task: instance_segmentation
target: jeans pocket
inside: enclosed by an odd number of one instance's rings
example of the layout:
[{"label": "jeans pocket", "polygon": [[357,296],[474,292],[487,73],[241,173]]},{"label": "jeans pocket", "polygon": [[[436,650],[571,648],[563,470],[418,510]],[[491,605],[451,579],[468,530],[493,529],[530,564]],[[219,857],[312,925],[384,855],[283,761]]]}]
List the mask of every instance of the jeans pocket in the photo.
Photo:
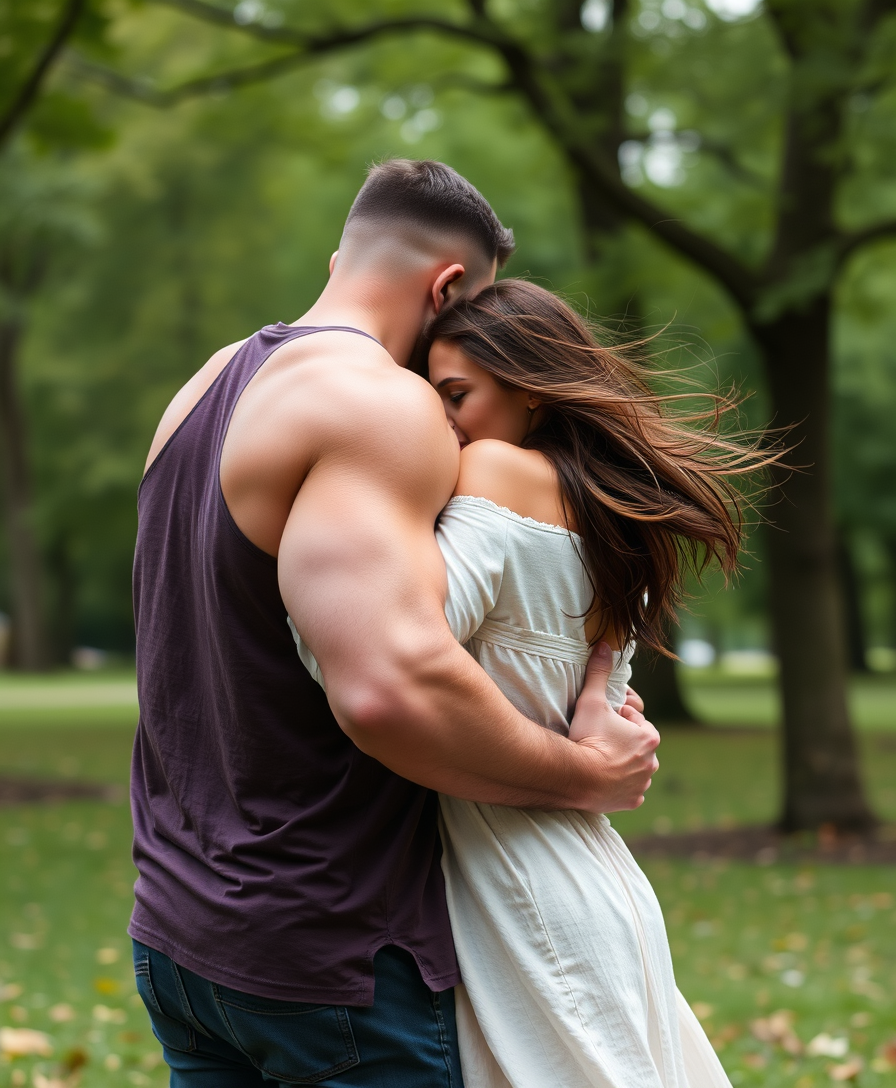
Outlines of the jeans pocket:
[{"label": "jeans pocket", "polygon": [[215,986],[216,1002],[238,1046],[257,1068],[268,1076],[289,1084],[312,1084],[359,1064],[360,1060],[346,1007],[271,1000]]},{"label": "jeans pocket", "polygon": [[197,1047],[194,1031],[190,1025],[167,1014],[163,1009],[154,985],[150,965],[150,949],[134,941],[134,966],[137,991],[147,1009],[154,1035],[165,1048],[186,1053],[192,1052]]}]

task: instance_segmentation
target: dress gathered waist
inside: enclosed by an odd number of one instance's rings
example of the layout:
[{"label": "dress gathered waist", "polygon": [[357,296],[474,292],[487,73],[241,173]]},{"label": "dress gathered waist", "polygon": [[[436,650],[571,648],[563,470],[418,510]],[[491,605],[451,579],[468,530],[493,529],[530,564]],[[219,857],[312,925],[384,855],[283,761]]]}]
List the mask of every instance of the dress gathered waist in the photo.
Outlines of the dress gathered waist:
[{"label": "dress gathered waist", "polygon": [[592,647],[586,642],[557,634],[530,630],[488,617],[481,624],[473,636],[475,640],[516,650],[524,653],[558,659],[577,665],[587,666]]}]

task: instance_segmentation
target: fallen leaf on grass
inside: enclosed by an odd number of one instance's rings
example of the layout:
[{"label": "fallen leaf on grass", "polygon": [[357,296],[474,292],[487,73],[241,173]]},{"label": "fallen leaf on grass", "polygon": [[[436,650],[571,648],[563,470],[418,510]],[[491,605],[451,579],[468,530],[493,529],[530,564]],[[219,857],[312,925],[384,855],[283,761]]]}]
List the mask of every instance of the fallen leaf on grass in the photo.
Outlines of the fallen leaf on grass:
[{"label": "fallen leaf on grass", "polygon": [[20,996],[23,992],[23,988],[20,984],[12,983],[0,986],[0,1002],[4,1002],[14,1000]]},{"label": "fallen leaf on grass", "polygon": [[848,1039],[844,1037],[833,1037],[827,1033],[820,1033],[807,1044],[805,1052],[808,1056],[820,1056],[834,1058],[843,1058],[847,1054],[849,1047]]},{"label": "fallen leaf on grass", "polygon": [[109,1023],[122,1024],[127,1020],[127,1015],[124,1009],[110,1008],[104,1005],[98,1005],[93,1007],[92,1014],[94,1019],[102,1023]]},{"label": "fallen leaf on grass", "polygon": [[763,1069],[767,1064],[767,1060],[765,1056],[759,1053],[747,1053],[742,1059],[744,1064],[753,1069]]},{"label": "fallen leaf on grass", "polygon": [[41,947],[42,942],[42,938],[40,934],[24,933],[12,933],[10,936],[10,942],[13,947],[19,950],[35,950]]},{"label": "fallen leaf on grass", "polygon": [[64,1003],[59,1003],[51,1007],[48,1011],[49,1018],[53,1021],[58,1023],[67,1022],[76,1019],[76,1014],[74,1009],[70,1004]]},{"label": "fallen leaf on grass", "polygon": [[706,1021],[712,1014],[714,1010],[713,1006],[705,1002],[697,1002],[693,1003],[692,1010],[699,1021]]},{"label": "fallen leaf on grass", "polygon": [[855,1079],[862,1070],[864,1065],[862,1058],[857,1056],[844,1063],[829,1067],[828,1072],[831,1079],[838,1082],[851,1080]]},{"label": "fallen leaf on grass", "polygon": [[69,1051],[63,1059],[62,1065],[69,1074],[73,1074],[86,1065],[89,1059],[86,1051],[80,1048],[76,1048]]},{"label": "fallen leaf on grass", "polygon": [[790,1010],[782,1009],[774,1012],[767,1017],[758,1019],[751,1023],[751,1030],[755,1038],[762,1042],[778,1045],[789,1054],[797,1055],[803,1052],[802,1042],[793,1030],[794,1013]]},{"label": "fallen leaf on grass", "polygon": [[34,1056],[49,1057],[52,1053],[52,1044],[49,1036],[42,1032],[26,1028],[14,1028],[2,1027],[0,1031],[0,1052],[7,1058]]},{"label": "fallen leaf on grass", "polygon": [[881,1061],[886,1063],[891,1068],[896,1068],[896,1036],[883,1044],[879,1049],[878,1056]]},{"label": "fallen leaf on grass", "polygon": [[726,1047],[728,1043],[738,1038],[743,1033],[739,1024],[728,1024],[711,1037],[711,1043],[713,1047],[717,1052],[722,1050]]}]

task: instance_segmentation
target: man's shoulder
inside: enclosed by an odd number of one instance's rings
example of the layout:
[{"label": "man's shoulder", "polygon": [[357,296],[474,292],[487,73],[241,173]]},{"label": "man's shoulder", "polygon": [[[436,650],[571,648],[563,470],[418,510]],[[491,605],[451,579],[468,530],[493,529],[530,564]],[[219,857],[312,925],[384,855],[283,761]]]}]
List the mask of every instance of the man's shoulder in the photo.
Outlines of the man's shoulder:
[{"label": "man's shoulder", "polygon": [[296,363],[295,382],[289,382],[289,399],[304,418],[309,409],[317,419],[340,429],[355,429],[359,432],[381,431],[385,434],[411,433],[436,427],[440,435],[447,425],[440,399],[427,381],[402,367],[376,342],[367,341],[356,345],[345,343],[328,345],[326,350],[304,355],[296,354],[291,358]]}]

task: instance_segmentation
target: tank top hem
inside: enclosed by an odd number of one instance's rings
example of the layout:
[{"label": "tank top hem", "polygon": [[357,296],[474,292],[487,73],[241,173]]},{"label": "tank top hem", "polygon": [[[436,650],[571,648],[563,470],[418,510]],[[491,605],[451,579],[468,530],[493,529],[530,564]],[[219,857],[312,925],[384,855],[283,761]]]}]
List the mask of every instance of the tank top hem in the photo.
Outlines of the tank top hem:
[{"label": "tank top hem", "polygon": [[[368,973],[355,986],[326,988],[318,985],[306,986],[255,977],[230,970],[218,963],[207,963],[189,950],[132,920],[127,931],[132,938],[167,956],[181,967],[211,982],[260,997],[276,1000],[365,1007],[372,1006],[374,998],[374,978],[372,958]],[[418,952],[405,943],[386,939],[376,946],[376,950],[390,945],[402,948],[414,957],[424,982],[432,992],[440,992],[457,986],[461,980],[459,970],[440,975],[434,975],[427,971]]]}]

